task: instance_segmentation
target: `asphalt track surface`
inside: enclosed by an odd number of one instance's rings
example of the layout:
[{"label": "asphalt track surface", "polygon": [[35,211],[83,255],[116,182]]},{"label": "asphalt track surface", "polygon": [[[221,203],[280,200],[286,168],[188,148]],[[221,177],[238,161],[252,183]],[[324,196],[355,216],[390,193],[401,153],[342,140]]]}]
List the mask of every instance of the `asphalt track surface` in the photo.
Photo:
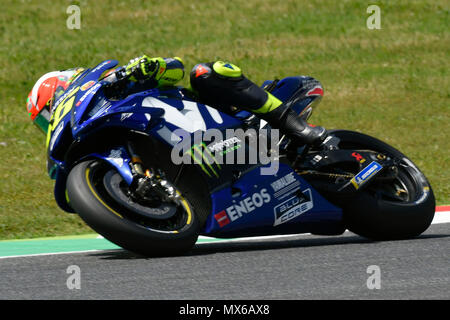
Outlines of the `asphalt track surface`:
[{"label": "asphalt track surface", "polygon": [[[56,255],[17,257],[0,260],[0,300],[16,299],[63,300],[91,299],[98,300],[228,300],[232,299],[245,300],[364,299],[450,299],[449,241],[450,223],[432,224],[425,233],[416,239],[398,241],[372,242],[349,232],[334,237],[299,235],[274,239],[250,240],[235,242],[219,242],[198,244],[186,255],[178,257],[145,258],[123,250],[114,250]],[[68,289],[67,282],[72,273],[66,273],[71,265],[79,266],[80,273],[80,289]],[[372,267],[379,268],[380,289],[368,289],[367,280],[374,275]]]}]

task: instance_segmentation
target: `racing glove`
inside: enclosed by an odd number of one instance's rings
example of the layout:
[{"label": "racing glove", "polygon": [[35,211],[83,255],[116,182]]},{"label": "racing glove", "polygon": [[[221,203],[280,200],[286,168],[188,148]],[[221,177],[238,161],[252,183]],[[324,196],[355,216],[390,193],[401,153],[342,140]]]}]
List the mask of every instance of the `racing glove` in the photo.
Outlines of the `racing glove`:
[{"label": "racing glove", "polygon": [[147,80],[154,79],[158,72],[160,68],[160,64],[158,59],[150,59],[148,56],[144,55],[143,56],[133,59],[125,66],[125,72],[126,76],[130,76],[130,80],[135,81],[142,81]]}]

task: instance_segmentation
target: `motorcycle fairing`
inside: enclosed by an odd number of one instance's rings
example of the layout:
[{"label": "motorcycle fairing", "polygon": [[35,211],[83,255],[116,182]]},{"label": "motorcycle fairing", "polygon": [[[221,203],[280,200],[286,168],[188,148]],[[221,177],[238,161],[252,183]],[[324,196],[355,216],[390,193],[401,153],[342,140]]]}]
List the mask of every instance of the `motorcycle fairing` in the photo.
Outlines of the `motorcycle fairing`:
[{"label": "motorcycle fairing", "polygon": [[[86,91],[91,93],[90,99],[95,94],[94,90],[91,87],[87,88],[85,84],[92,83],[93,86],[100,76],[107,70],[114,67],[119,63],[115,60],[107,60],[97,65],[95,68],[86,70],[71,83],[64,93],[55,103],[52,113],[46,143],[49,157],[55,157],[56,150],[61,143],[61,134],[69,125],[73,125],[73,120],[72,120],[74,109],[73,107],[78,105],[83,95],[87,105],[89,99],[86,99]],[[99,86],[95,89],[98,90]]]},{"label": "motorcycle fairing", "polygon": [[[101,89],[104,83],[97,81],[100,75],[106,70],[115,66],[118,62],[111,60],[100,63],[97,67],[82,74],[69,88],[66,98],[72,94],[76,97],[64,108],[65,114],[60,120],[62,129],[60,134],[54,129],[50,140],[54,146],[49,151],[49,157],[57,164],[55,190],[55,197],[62,210],[71,211],[64,193],[67,176],[62,162],[53,156],[61,143],[63,134],[70,123],[72,139],[81,141],[89,136],[94,130],[109,127],[119,127],[144,132],[173,147],[178,141],[174,137],[174,131],[180,129],[188,135],[192,135],[199,130],[236,128],[242,126],[242,120],[194,101],[185,96],[179,88],[167,90],[153,89],[131,95],[120,101],[107,100]],[[287,165],[281,164],[277,176],[260,176],[261,165],[250,166],[243,170],[239,169],[240,175],[233,183],[214,183],[210,185],[212,204],[213,209],[206,222],[203,234],[220,237],[232,237],[244,235],[292,233],[308,232],[316,227],[319,233],[342,233],[342,210],[329,203]],[[129,185],[132,181],[132,174],[129,165],[130,157],[125,146],[116,146],[103,152],[86,155],[84,159],[89,158],[97,158],[108,162],[115,167]],[[287,176],[293,177],[288,190],[276,190],[274,186],[281,179]],[[273,90],[283,101],[288,93],[294,89],[295,81],[287,81],[283,87],[291,89],[284,91]],[[233,170],[232,164],[217,175],[230,176]],[[211,170],[209,180],[218,180]],[[250,114],[243,112],[244,119]],[[199,174],[206,174],[199,168]],[[66,108],[70,108],[71,112],[66,112]]]},{"label": "motorcycle fairing", "polygon": [[[63,139],[65,135],[70,136],[70,140],[82,141],[97,129],[104,129],[108,127],[120,127],[148,133],[165,143],[173,146],[178,141],[168,138],[177,128],[189,133],[197,129],[206,130],[212,128],[226,128],[239,126],[241,121],[210,107],[188,99],[179,88],[175,88],[167,90],[153,89],[131,95],[122,100],[116,101],[106,99],[101,88],[105,83],[96,81],[103,72],[117,65],[116,61],[112,60],[103,62],[93,69],[86,70],[68,89],[58,102],[55,108],[62,107],[58,111],[61,116],[54,130],[49,130],[48,143],[48,155],[51,171],[51,177],[57,180],[55,184],[55,197],[61,208],[67,211],[67,200],[64,193],[57,191],[56,187],[64,186],[68,175],[57,172],[65,170],[63,159],[57,152],[59,148],[67,149],[67,140]],[[115,150],[108,150],[101,154],[89,154],[84,158],[98,158],[109,162],[116,168],[127,183],[131,184],[132,179],[127,159],[129,158],[124,147],[120,147],[124,156],[123,160],[115,159],[123,162],[123,166],[117,166],[107,155]],[[197,123],[197,127],[191,125]]]},{"label": "motorcycle fairing", "polygon": [[244,175],[232,185],[211,194],[212,204],[212,213],[209,215],[202,233],[203,235],[221,238],[275,234],[310,232],[314,229],[317,234],[341,234],[344,230],[342,226],[342,209],[331,204],[324,198],[307,182],[299,176],[288,166],[280,163],[279,172],[273,176],[261,176],[258,168]]}]

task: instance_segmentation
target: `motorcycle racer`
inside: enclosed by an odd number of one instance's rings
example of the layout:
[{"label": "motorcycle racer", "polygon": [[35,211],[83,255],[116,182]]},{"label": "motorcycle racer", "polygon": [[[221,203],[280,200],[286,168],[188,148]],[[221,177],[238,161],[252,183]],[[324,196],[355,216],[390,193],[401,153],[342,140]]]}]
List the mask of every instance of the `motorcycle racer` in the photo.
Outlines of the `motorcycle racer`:
[{"label": "motorcycle racer", "polygon": [[[190,82],[194,93],[199,101],[227,112],[237,108],[251,112],[260,118],[268,122],[271,127],[279,129],[297,142],[312,145],[318,145],[322,143],[328,134],[323,127],[310,125],[293,110],[288,106],[295,104],[296,94],[288,101],[283,103],[270,93],[257,85],[247,78],[239,67],[229,62],[219,61],[196,64],[190,73]],[[127,95],[152,88],[176,85],[184,76],[184,63],[179,57],[172,58],[150,57],[144,55],[132,60],[126,65],[108,72],[103,79],[110,83],[105,88],[105,92],[108,96]],[[27,99],[27,109],[33,122],[46,132],[52,111],[53,104],[84,69],[80,67],[68,70],[51,72],[44,75],[36,82]]]}]

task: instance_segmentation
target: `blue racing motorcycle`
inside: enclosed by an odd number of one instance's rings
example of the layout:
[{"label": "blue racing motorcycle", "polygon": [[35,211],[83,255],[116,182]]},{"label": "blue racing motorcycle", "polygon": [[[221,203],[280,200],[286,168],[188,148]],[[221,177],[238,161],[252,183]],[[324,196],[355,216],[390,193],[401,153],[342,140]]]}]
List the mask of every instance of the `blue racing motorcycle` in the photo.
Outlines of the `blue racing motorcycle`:
[{"label": "blue racing motorcycle", "polygon": [[[188,147],[187,157],[193,161],[173,162],[174,152],[186,138],[213,129],[222,132],[232,129],[263,129],[253,138],[260,139],[265,132],[272,137],[270,128],[246,111],[224,112],[198,102],[189,91],[181,87],[157,88],[136,93],[116,99],[106,94],[106,83],[101,76],[118,63],[109,59],[82,73],[55,103],[47,136],[49,176],[55,180],[55,199],[63,210],[78,214],[90,227],[110,241],[128,250],[145,255],[169,255],[180,254],[191,249],[200,235],[222,238],[268,235],[310,233],[322,235],[339,235],[348,229],[362,236],[377,240],[411,238],[427,230],[434,216],[435,202],[433,191],[423,173],[403,154],[382,141],[360,133],[343,130],[331,130],[325,142],[319,147],[301,146],[283,136],[276,143],[276,152],[269,163],[256,162],[220,163],[215,158],[217,154],[226,155],[253,149],[249,140],[233,136],[218,141],[202,142]],[[302,117],[308,118],[323,94],[321,83],[309,77],[289,77],[281,80],[267,81],[262,86],[285,103],[296,97],[291,107]],[[271,175],[260,173],[277,161],[277,170]],[[263,151],[269,154],[275,149],[271,145]]]}]

